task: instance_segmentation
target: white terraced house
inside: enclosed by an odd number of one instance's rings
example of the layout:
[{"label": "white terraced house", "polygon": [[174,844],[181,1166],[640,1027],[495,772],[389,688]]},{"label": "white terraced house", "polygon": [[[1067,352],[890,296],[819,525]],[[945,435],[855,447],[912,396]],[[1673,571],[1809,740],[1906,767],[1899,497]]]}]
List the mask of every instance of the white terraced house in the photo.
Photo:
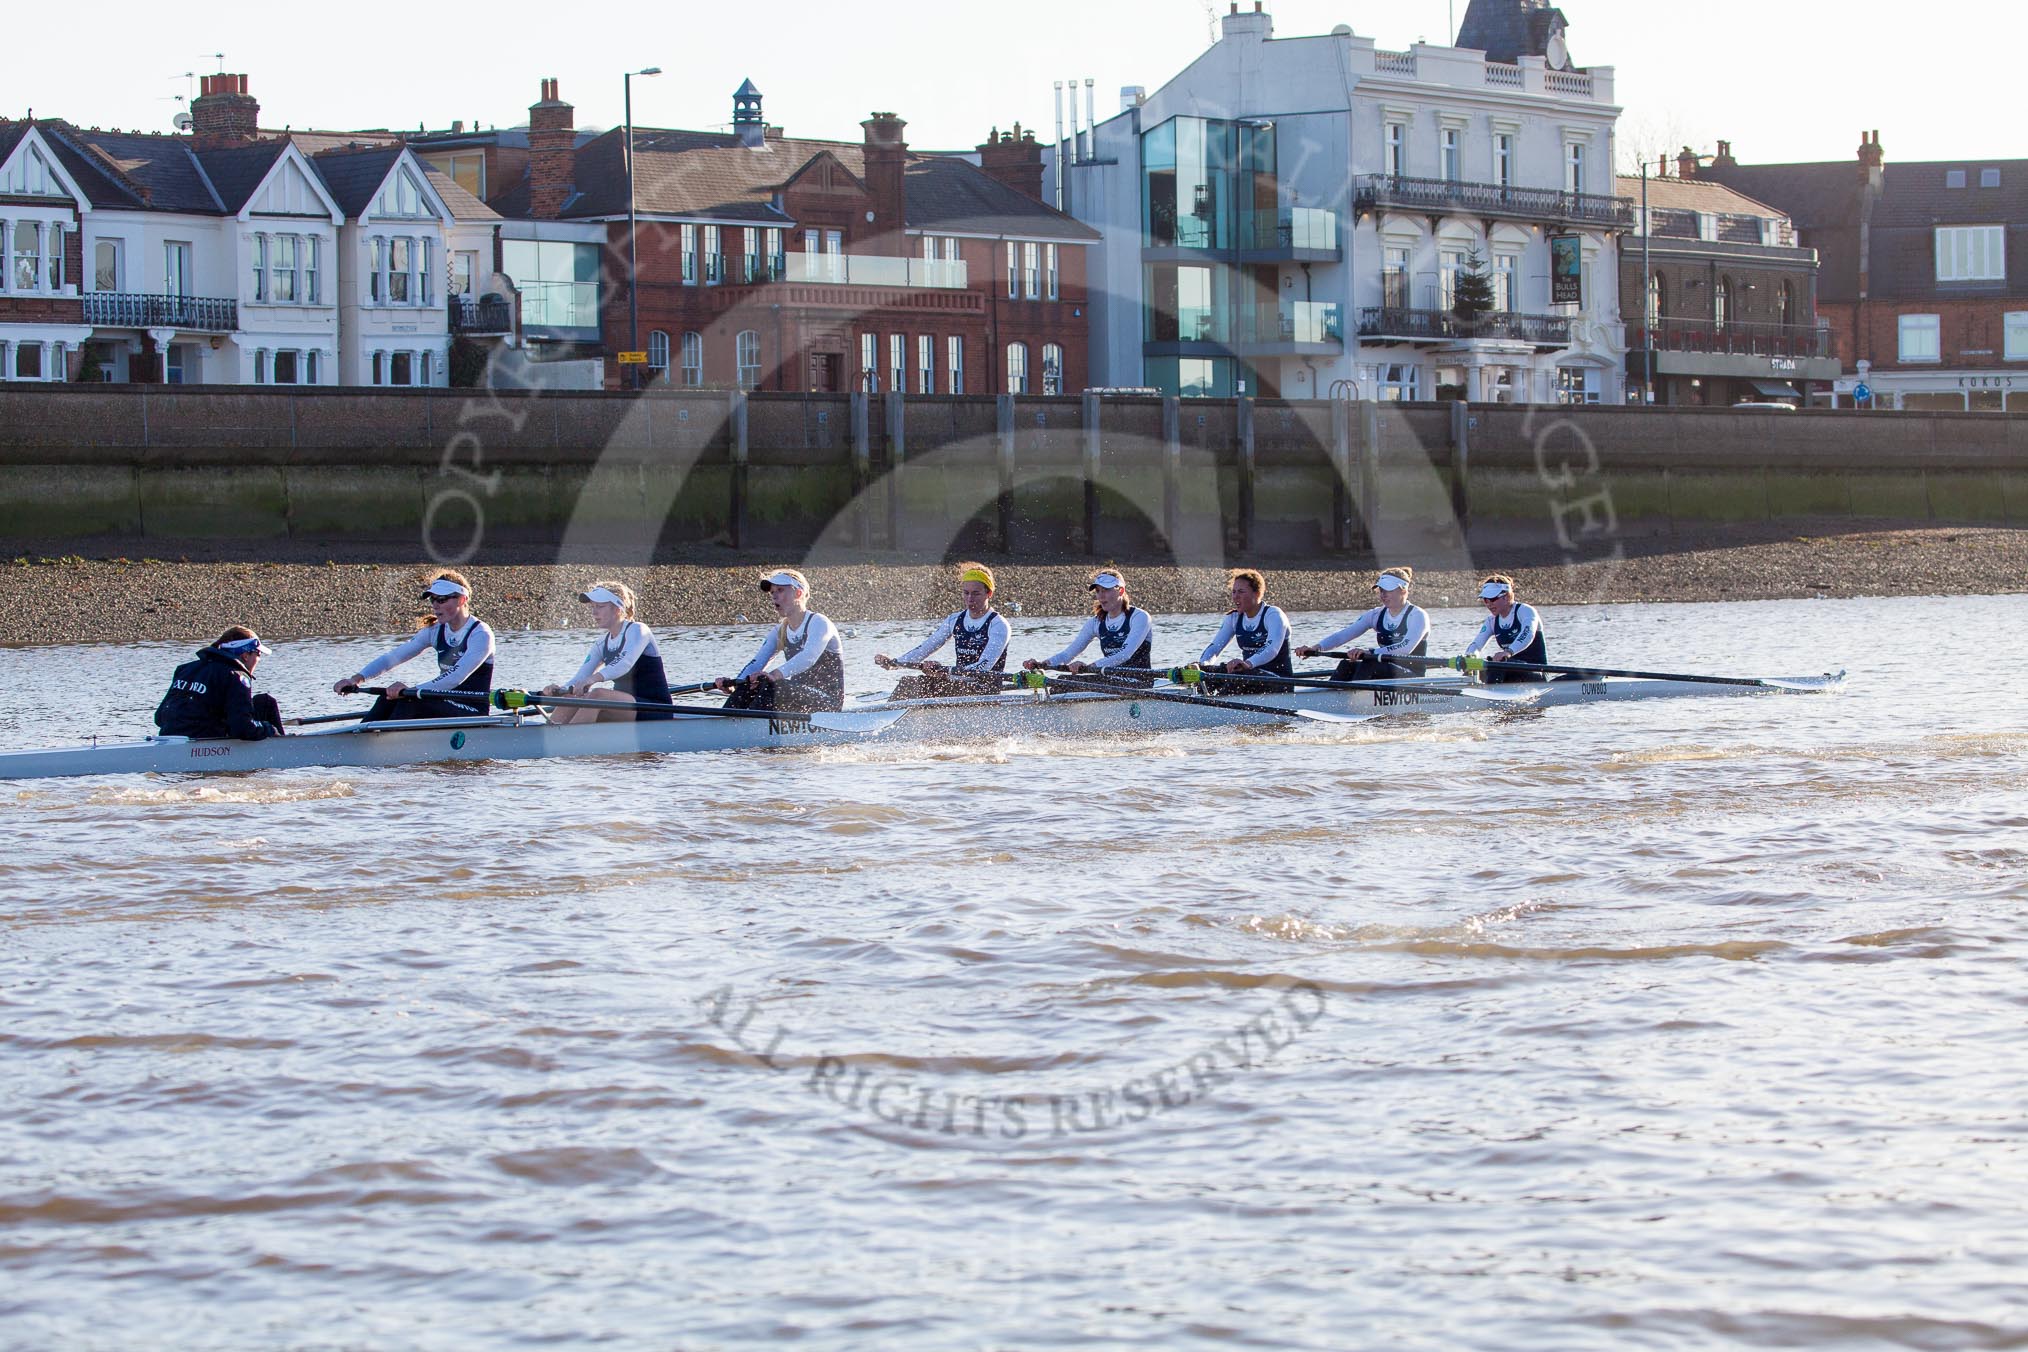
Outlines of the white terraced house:
[{"label": "white terraced house", "polygon": [[445,385],[454,307],[469,312],[463,328],[511,340],[511,306],[477,306],[465,292],[494,275],[498,216],[386,135],[259,134],[244,75],[206,75],[189,135],[110,131],[51,120],[0,124],[0,236],[7,245],[0,287],[0,372],[7,379],[275,385]]},{"label": "white terraced house", "polygon": [[24,122],[0,122],[0,381],[65,381],[90,330],[84,322],[77,278],[79,222],[88,202],[39,126]]},{"label": "white terraced house", "polygon": [[[1539,0],[1472,0],[1455,48],[1420,43],[1392,52],[1342,26],[1327,35],[1279,39],[1257,0],[1248,13],[1233,5],[1219,42],[1153,94],[1124,90],[1120,114],[1062,143],[1048,182],[1071,214],[1105,234],[1093,262],[1094,384],[1155,387],[1178,395],[1427,400],[1446,396],[1509,402],[1620,402],[1625,391],[1625,342],[1618,301],[1618,237],[1633,226],[1633,204],[1613,195],[1613,70],[1572,66],[1561,13]],[[1492,311],[1467,323],[1452,307],[1475,254],[1492,286]]]}]

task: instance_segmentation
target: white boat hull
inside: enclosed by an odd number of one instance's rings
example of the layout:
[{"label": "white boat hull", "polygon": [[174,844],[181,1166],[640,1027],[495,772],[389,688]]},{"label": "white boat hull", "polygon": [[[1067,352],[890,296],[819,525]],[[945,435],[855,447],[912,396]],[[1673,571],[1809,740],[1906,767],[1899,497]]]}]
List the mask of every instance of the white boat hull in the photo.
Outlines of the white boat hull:
[{"label": "white boat hull", "polygon": [[[211,773],[310,767],[367,768],[427,763],[806,747],[855,743],[875,734],[824,730],[799,721],[697,717],[651,722],[550,725],[531,717],[507,716],[326,729],[256,742],[215,739],[156,738],[0,754],[0,780],[135,773]],[[1015,693],[962,699],[889,702],[858,706],[852,712],[901,711],[903,716],[878,736],[884,741],[939,741],[990,738],[1122,736],[1197,729],[1284,724],[1285,718],[1201,702],[1133,694]],[[1356,718],[1486,712],[1504,706],[1471,693],[1519,692],[1516,707],[1541,708],[1611,701],[1769,693],[1749,687],[1639,678],[1564,681],[1478,688],[1454,676],[1426,676],[1351,690],[1316,688],[1234,698],[1270,709],[1303,709]],[[1799,693],[1836,690],[1841,676],[1784,679],[1784,686]],[[1160,694],[1184,693],[1166,685]]]}]

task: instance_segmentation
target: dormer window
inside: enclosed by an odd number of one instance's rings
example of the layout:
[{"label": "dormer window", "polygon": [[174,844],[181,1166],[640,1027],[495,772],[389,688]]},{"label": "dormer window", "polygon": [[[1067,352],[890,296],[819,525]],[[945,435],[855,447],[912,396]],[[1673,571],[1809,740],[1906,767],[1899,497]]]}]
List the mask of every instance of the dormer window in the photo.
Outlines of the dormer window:
[{"label": "dormer window", "polygon": [[1981,170],[1980,179],[1980,188],[1985,189],[1998,189],[2001,185],[2001,171],[1997,168],[1986,168]]},{"label": "dormer window", "polygon": [[1967,187],[1967,172],[1962,169],[1953,169],[1946,172],[1946,185],[1947,189],[1961,190]]}]

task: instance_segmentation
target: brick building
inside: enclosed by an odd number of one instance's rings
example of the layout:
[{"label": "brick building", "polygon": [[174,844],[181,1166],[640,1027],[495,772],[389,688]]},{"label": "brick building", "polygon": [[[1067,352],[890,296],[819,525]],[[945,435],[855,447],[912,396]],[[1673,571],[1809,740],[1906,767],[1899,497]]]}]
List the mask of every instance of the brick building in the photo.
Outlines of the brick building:
[{"label": "brick building", "polygon": [[732,133],[633,128],[637,283],[629,305],[627,130],[583,139],[553,80],[544,82],[543,98],[530,109],[525,178],[491,201],[508,218],[505,269],[522,291],[525,331],[606,356],[608,385],[634,379],[613,360],[623,350],[647,352],[646,379],[676,386],[828,391],[860,388],[920,393],[1077,392],[1087,381],[1086,249],[1096,234],[1041,202],[1041,147],[1029,136],[996,134],[970,158],[911,151],[899,116],[875,112],[857,142],[792,138],[764,122],[761,95],[748,81],[735,96]]},{"label": "brick building", "polygon": [[1743,166],[1727,145],[1698,174],[1773,204],[1793,217],[1802,244],[1814,247],[1822,258],[1817,307],[1830,326],[1836,353],[1849,373],[1836,383],[1835,403],[1851,407],[1857,386],[1867,387],[1877,408],[2028,412],[2028,160],[1978,160],[1887,163],[1878,132],[1864,133],[1854,161]]},{"label": "brick building", "polygon": [[1620,248],[1620,305],[1627,322],[1630,400],[1643,392],[1645,363],[1652,353],[1655,404],[1725,406],[1747,400],[1806,404],[1813,394],[1826,398],[1841,369],[1815,308],[1818,263],[1815,251],[1798,245],[1793,224],[1784,213],[1723,184],[1694,177],[1697,158],[1685,150],[1673,176],[1665,158],[1654,178],[1619,177],[1618,195],[1647,207]]}]

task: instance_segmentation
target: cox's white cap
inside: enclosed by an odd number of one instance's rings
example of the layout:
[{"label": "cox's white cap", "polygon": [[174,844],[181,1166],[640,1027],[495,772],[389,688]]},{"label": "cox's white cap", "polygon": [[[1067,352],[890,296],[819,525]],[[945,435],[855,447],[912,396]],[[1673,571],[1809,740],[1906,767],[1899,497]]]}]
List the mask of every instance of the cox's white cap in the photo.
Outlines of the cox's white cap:
[{"label": "cox's white cap", "polygon": [[608,588],[600,586],[580,594],[580,601],[587,603],[608,603],[624,608],[626,604],[623,598]]},{"label": "cox's white cap", "polygon": [[456,596],[470,596],[469,588],[447,578],[437,578],[432,581],[422,594],[424,599],[446,598]]},{"label": "cox's white cap", "polygon": [[1480,595],[1483,600],[1490,600],[1508,594],[1511,590],[1508,584],[1499,582],[1487,582],[1480,588]]},{"label": "cox's white cap", "polygon": [[272,650],[260,640],[258,636],[238,639],[216,645],[216,650],[229,656],[242,657],[250,655],[269,656]]},{"label": "cox's white cap", "polygon": [[765,592],[774,586],[793,586],[805,592],[809,591],[809,583],[802,573],[792,569],[781,569],[760,578],[760,590]]},{"label": "cox's white cap", "polygon": [[1396,574],[1387,573],[1379,575],[1374,589],[1384,592],[1388,592],[1405,589],[1409,584]]},{"label": "cox's white cap", "polygon": [[1095,575],[1089,584],[1089,590],[1120,588],[1125,586],[1124,580],[1118,573],[1110,571],[1102,571]]}]

